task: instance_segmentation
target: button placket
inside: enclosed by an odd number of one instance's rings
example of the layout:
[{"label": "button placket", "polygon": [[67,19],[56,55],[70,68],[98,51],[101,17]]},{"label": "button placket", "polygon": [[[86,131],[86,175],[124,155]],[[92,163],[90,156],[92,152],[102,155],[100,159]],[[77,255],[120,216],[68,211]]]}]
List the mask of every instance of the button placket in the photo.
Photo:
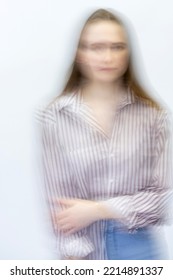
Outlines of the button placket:
[{"label": "button placket", "polygon": [[108,155],[108,182],[109,190],[113,189],[112,188],[113,183],[114,185],[115,179],[115,174],[113,174],[112,167],[115,154],[112,152],[111,151]]},{"label": "button placket", "polygon": [[109,166],[108,164],[109,170],[108,183],[110,188],[111,188],[113,183],[116,182],[115,174],[112,174],[113,170],[112,172],[112,167],[114,159],[116,155],[115,146],[114,148],[113,143],[115,143],[115,140],[117,136],[117,130],[116,132],[118,123],[117,121],[118,119],[118,110],[116,113],[116,116],[113,128],[112,134],[108,144],[108,158]]}]

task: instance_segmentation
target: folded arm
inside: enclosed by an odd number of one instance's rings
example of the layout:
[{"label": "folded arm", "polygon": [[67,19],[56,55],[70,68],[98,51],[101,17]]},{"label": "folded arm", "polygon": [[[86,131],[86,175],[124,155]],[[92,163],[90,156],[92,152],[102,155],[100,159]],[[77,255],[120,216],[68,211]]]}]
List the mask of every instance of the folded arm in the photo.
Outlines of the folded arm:
[{"label": "folded arm", "polygon": [[62,204],[57,201],[55,203],[55,199],[59,198],[80,198],[81,195],[78,188],[76,188],[74,176],[72,172],[68,161],[63,152],[63,150],[59,141],[59,133],[55,116],[51,110],[46,109],[46,111],[42,110],[37,110],[37,114],[36,117],[39,122],[41,130],[41,144],[42,168],[44,179],[44,184],[46,193],[46,197],[50,211],[52,223],[55,235],[57,236],[57,249],[60,254],[62,259],[74,259],[72,258],[80,259],[85,257],[94,250],[93,244],[87,236],[86,234],[86,230],[82,229],[75,233],[69,235],[65,235],[63,231],[59,229],[56,218],[56,215],[61,212],[65,208]]},{"label": "folded arm", "polygon": [[172,122],[169,113],[164,111],[157,118],[155,125],[155,141],[154,154],[151,173],[152,173],[151,179],[149,185],[145,186],[142,190],[137,192],[132,195],[127,195],[115,197],[102,202],[104,206],[111,214],[116,216],[119,214],[119,219],[126,225],[128,229],[132,229],[146,226],[150,224],[157,224],[164,223],[167,218],[169,208],[167,207],[171,198],[173,193],[172,190],[173,179],[172,177],[173,171],[173,167],[172,160],[173,162],[172,143]]}]

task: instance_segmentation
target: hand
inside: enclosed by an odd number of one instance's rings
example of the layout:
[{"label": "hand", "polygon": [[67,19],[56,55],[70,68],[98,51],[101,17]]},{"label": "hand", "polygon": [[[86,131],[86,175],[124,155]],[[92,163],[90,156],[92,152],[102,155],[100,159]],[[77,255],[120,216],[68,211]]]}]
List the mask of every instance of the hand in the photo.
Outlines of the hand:
[{"label": "hand", "polygon": [[58,213],[55,217],[55,221],[58,228],[60,230],[67,235],[74,233],[88,226],[94,222],[100,219],[101,219],[99,208],[99,203],[93,201],[78,199],[61,199],[57,202],[62,206],[63,210]]}]

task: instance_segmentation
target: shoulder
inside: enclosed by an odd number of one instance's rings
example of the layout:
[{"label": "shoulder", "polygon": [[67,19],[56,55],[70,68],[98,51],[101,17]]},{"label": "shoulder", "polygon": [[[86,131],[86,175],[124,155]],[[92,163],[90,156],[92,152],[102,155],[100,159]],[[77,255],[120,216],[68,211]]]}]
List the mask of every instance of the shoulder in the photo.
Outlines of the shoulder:
[{"label": "shoulder", "polygon": [[160,101],[160,100],[153,97],[150,99],[145,99],[135,95],[134,109],[134,111],[139,118],[140,115],[140,119],[142,123],[148,124],[153,134],[154,133],[156,137],[167,138],[171,135],[173,134],[173,117],[172,112],[168,106],[163,102]]},{"label": "shoulder", "polygon": [[56,122],[55,106],[53,103],[50,107],[48,104],[39,104],[36,108],[34,112],[34,118],[36,122],[36,123],[41,124],[55,124]]},{"label": "shoulder", "polygon": [[172,134],[173,124],[172,111],[169,109],[164,108],[164,109],[161,110],[157,120],[157,127],[159,131],[164,130],[166,134]]},{"label": "shoulder", "polygon": [[135,95],[135,104],[140,112],[143,114],[147,117],[148,115],[148,118],[152,118],[155,124],[160,122],[162,121],[171,120],[172,116],[172,112],[168,106],[164,103],[160,102],[156,97],[152,97],[148,99],[145,99],[141,97]]},{"label": "shoulder", "polygon": [[36,122],[42,124],[56,124],[57,122],[58,117],[61,110],[63,108],[68,104],[73,94],[73,93],[69,94],[65,94],[67,95],[62,94],[51,100],[47,103],[44,103],[40,104],[35,108],[34,113],[34,117]]}]

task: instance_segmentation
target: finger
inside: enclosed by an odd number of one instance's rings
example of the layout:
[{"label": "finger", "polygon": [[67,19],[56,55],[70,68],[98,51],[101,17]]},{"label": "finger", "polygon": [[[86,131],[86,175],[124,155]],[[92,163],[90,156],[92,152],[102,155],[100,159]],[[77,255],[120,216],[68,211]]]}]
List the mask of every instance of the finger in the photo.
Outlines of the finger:
[{"label": "finger", "polygon": [[64,210],[62,211],[58,213],[57,212],[55,216],[57,220],[61,220],[66,218],[70,218],[71,214],[72,213],[68,210]]},{"label": "finger", "polygon": [[62,205],[67,206],[71,207],[69,206],[74,206],[76,204],[76,200],[72,199],[59,199],[58,202]]},{"label": "finger", "polygon": [[65,236],[70,236],[68,235],[73,234],[77,232],[79,230],[74,227],[72,227],[70,228],[67,230],[66,230],[63,232]]},{"label": "finger", "polygon": [[61,210],[61,211],[57,213],[58,212],[51,213],[51,220],[55,221],[55,220],[63,218],[65,215],[64,214],[66,213],[62,213],[65,211],[63,210]]},{"label": "finger", "polygon": [[72,226],[72,224],[71,220],[67,219],[62,219],[64,220],[59,220],[61,221],[57,220],[56,223],[59,227],[64,227],[62,226],[68,225]]},{"label": "finger", "polygon": [[73,234],[81,230],[82,228],[83,227],[73,226],[69,229],[69,230],[64,233],[66,236],[71,235],[69,234]]},{"label": "finger", "polygon": [[59,230],[60,230],[64,233],[65,233],[71,230],[73,227],[69,222],[69,224],[67,223],[65,224],[58,225],[60,224],[57,225]]}]

